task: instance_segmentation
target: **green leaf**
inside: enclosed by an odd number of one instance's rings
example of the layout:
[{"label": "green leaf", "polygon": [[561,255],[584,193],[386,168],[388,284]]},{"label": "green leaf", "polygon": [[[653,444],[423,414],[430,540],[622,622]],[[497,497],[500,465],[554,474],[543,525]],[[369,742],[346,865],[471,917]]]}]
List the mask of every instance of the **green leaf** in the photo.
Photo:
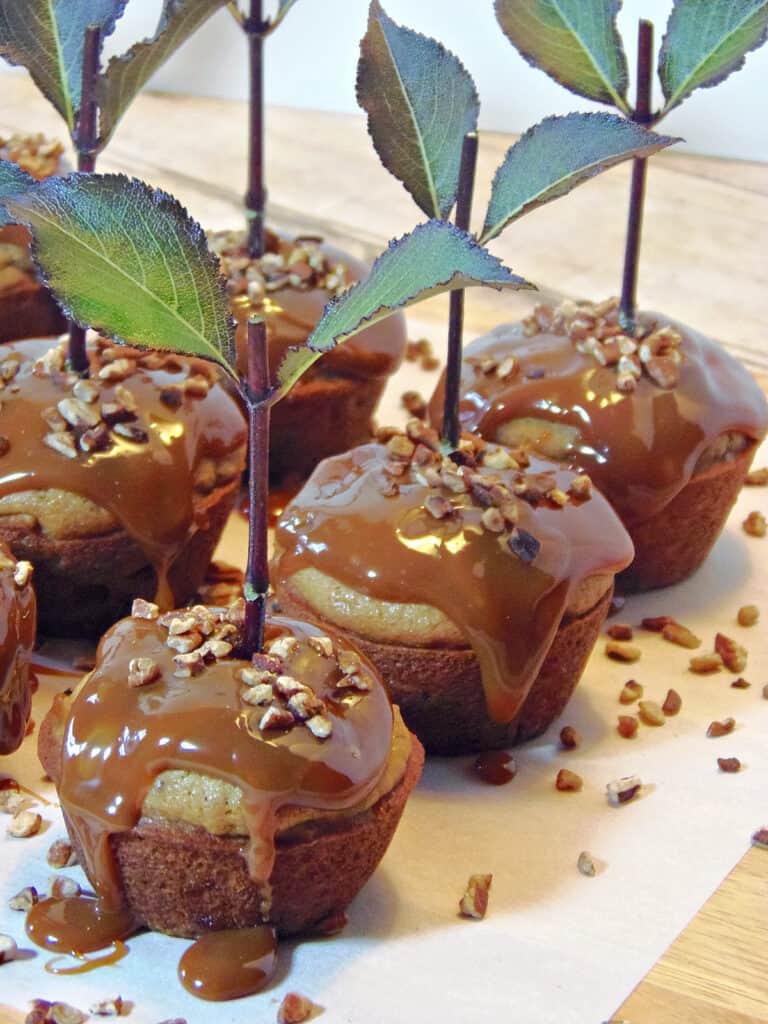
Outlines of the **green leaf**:
[{"label": "green leaf", "polygon": [[214,360],[236,377],[231,318],[217,262],[208,250],[203,230],[174,198],[139,181],[120,175],[80,175],[45,180],[25,195],[5,200],[10,214],[33,231],[33,253],[46,283],[68,316],[125,344],[191,354]]},{"label": "green leaf", "polygon": [[495,0],[496,16],[503,31],[525,59],[532,65],[541,69],[572,92],[596,101],[611,104],[628,115],[629,111],[626,99],[628,80],[627,60],[616,24],[616,18],[622,0]]},{"label": "green leaf", "polygon": [[659,73],[666,102],[662,115],[678,105],[697,88],[715,86],[743,66],[747,53],[763,44],[768,34],[768,0],[726,0],[717,3],[712,0],[675,0],[660,51]]},{"label": "green leaf", "polygon": [[619,116],[599,112],[595,113],[573,113],[560,117],[549,117],[527,131],[508,151],[494,178],[491,197],[480,242],[485,244],[500,233],[508,224],[531,210],[566,194],[580,183],[630,158],[646,157],[681,140],[671,137],[661,136]]},{"label": "green leaf", "polygon": [[98,95],[101,123],[100,128],[102,146],[108,141],[121,118],[135,97],[151,77],[174,52],[183,45],[211,15],[226,4],[228,0],[165,0],[158,27],[154,36],[137,43],[121,56],[113,57],[98,84]]},{"label": "green leaf", "polygon": [[464,134],[477,128],[479,101],[473,80],[460,61],[435,40],[399,25],[390,19],[377,0],[372,0],[367,31],[362,41],[357,78],[357,99],[368,115],[368,129],[379,157],[387,170],[400,180],[422,210],[430,217],[446,218],[455,204]]},{"label": "green leaf", "polygon": [[4,206],[5,200],[23,193],[36,185],[35,179],[13,162],[0,159],[0,226],[12,222]]},{"label": "green leaf", "polygon": [[99,25],[104,39],[112,33],[125,8],[127,0],[0,0],[0,55],[12,64],[26,67],[38,87],[63,117],[70,131],[74,132],[80,104],[83,54],[86,29],[91,25]]},{"label": "green leaf", "polygon": [[320,356],[372,324],[411,304],[442,292],[478,285],[490,286],[499,290],[533,288],[529,283],[506,268],[499,259],[480,246],[470,235],[443,220],[430,220],[398,240],[390,242],[387,250],[376,259],[367,277],[328,304],[320,320],[304,345],[289,351],[278,370],[279,390],[283,395]]}]

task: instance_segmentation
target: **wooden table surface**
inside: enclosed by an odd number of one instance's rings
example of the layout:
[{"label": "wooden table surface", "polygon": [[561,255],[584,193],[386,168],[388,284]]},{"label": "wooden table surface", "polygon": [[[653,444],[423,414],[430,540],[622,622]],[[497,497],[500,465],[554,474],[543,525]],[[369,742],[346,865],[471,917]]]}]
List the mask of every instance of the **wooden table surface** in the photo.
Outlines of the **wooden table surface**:
[{"label": "wooden table surface", "polygon": [[[768,289],[768,168],[764,165],[667,153],[654,158],[649,176],[640,296],[644,307],[663,310],[721,340],[746,360],[768,386],[768,351],[763,320]],[[768,969],[764,948],[768,903],[768,852],[752,847],[612,1019],[635,1024],[768,1024]],[[366,257],[374,256],[391,236],[404,233],[423,218],[401,186],[379,166],[360,117],[272,108],[267,118],[267,158],[271,221],[280,227],[319,231]],[[208,227],[236,225],[244,189],[245,108],[242,103],[150,94],[138,98],[99,165],[103,171],[122,170],[170,190]],[[618,290],[625,225],[629,170],[626,166],[611,171],[515,225],[491,246],[513,269],[537,283],[544,296],[603,297]],[[0,133],[37,130],[63,137],[58,118],[24,76],[3,76],[0,94]],[[500,295],[483,289],[469,293],[467,327],[479,332],[530,307],[531,298],[524,295]],[[481,221],[492,174],[512,140],[500,134],[481,133],[476,220]],[[418,308],[418,318],[440,320],[445,317],[446,300],[436,299]]]}]

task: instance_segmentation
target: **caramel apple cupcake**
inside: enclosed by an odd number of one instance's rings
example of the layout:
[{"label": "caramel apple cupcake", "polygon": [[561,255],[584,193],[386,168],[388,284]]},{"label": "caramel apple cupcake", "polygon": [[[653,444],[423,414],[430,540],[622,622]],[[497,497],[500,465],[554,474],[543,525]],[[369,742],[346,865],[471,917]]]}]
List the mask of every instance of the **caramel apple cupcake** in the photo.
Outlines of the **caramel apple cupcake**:
[{"label": "caramel apple cupcake", "polygon": [[31,583],[33,566],[28,562],[17,562],[5,545],[0,543],[0,624],[2,628],[2,639],[0,643],[0,754],[10,754],[19,747],[25,735],[31,707],[31,698],[34,680],[30,670],[30,662],[35,640],[36,624],[35,594]]},{"label": "caramel apple cupcake", "polygon": [[[389,376],[399,367],[406,345],[404,318],[399,314],[375,324],[323,356],[282,401],[272,407],[270,473],[272,481],[303,480],[320,460],[371,439],[371,419]],[[213,232],[208,237],[210,247],[219,256],[237,326],[236,340],[241,371],[245,373],[247,321],[250,315],[259,314],[266,318],[269,347],[269,364],[275,374],[287,349],[304,343],[316,325],[327,302],[367,273],[365,265],[314,237],[282,238],[271,232],[267,234],[265,255],[260,259],[248,258],[244,232]]]},{"label": "caramel apple cupcake", "polygon": [[[13,224],[0,226],[0,343],[22,338],[57,334],[64,330],[66,322],[58,306],[38,278],[30,252],[30,235],[26,228]],[[40,134],[32,135],[13,135],[8,138],[0,137],[0,159],[12,161],[39,180],[60,172],[63,149],[60,143],[48,140]]]},{"label": "caramel apple cupcake", "polygon": [[342,630],[379,669],[404,719],[430,752],[454,754],[505,746],[540,734],[564,708],[579,678],[609,606],[615,573],[630,564],[632,545],[614,512],[586,477],[465,434],[454,457],[443,457],[437,432],[413,419],[404,433],[392,432],[386,443],[366,445],[322,463],[278,521],[272,575],[281,611],[301,615]]},{"label": "caramel apple cupcake", "polygon": [[[597,304],[565,302],[555,310],[540,305],[524,322],[502,326],[467,347],[462,372],[461,426],[495,442],[524,447],[589,476],[614,507],[633,539],[636,554],[632,565],[618,576],[618,585],[625,593],[661,587],[686,579],[704,561],[722,529],[759,444],[768,429],[768,403],[748,371],[722,347],[692,329],[653,312],[639,314],[637,331],[627,337],[619,324],[617,299]],[[444,383],[442,379],[429,406],[432,417],[440,416]]]},{"label": "caramel apple cupcake", "polygon": [[214,548],[235,501],[245,461],[246,426],[236,402],[219,383],[217,371],[206,361],[138,351],[96,339],[89,347],[90,375],[86,380],[67,370],[65,341],[31,340],[6,345],[0,352],[0,535],[17,557],[34,563],[40,629],[49,634],[95,637],[129,610],[134,596],[158,600],[166,609],[187,601],[202,582]]},{"label": "caramel apple cupcake", "polygon": [[[376,670],[345,640],[316,626],[283,617],[267,619],[264,651],[246,662],[237,656],[243,622],[243,601],[226,610],[198,606],[159,616],[157,606],[138,601],[131,617],[116,624],[101,641],[95,667],[69,696],[60,696],[41,727],[40,760],[55,782],[73,843],[103,909],[128,918],[127,931],[142,926],[181,936],[268,924],[284,935],[307,931],[342,913],[382,858],[422,766],[423,751],[392,708]],[[94,776],[93,757],[98,748],[99,772]]]}]

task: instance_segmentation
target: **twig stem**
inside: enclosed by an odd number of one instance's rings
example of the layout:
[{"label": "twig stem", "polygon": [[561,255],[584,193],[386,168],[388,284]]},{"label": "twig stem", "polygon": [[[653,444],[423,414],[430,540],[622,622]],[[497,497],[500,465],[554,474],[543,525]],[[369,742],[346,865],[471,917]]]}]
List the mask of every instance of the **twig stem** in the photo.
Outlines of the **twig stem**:
[{"label": "twig stem", "polygon": [[[458,445],[460,433],[459,410],[459,395],[463,345],[464,289],[450,291],[448,342],[443,419],[443,437],[454,450]],[[455,221],[457,227],[464,231],[469,232],[478,148],[478,136],[476,132],[469,132],[464,137],[462,151]]]},{"label": "twig stem", "polygon": [[263,63],[264,37],[267,26],[263,17],[262,0],[251,0],[249,17],[242,23],[248,38],[250,71],[248,185],[245,200],[247,215],[247,238],[248,252],[251,258],[260,258],[264,253],[264,213],[266,201],[266,192],[264,184],[264,74]]},{"label": "twig stem", "polygon": [[[634,331],[637,306],[637,286],[645,192],[647,159],[635,159],[633,163],[625,255],[620,306],[620,321],[624,330]],[[652,96],[652,71],[654,28],[650,21],[640,20],[638,28],[637,89],[635,109],[631,119],[640,124],[649,124],[652,120],[651,104]]]},{"label": "twig stem", "polygon": [[245,655],[249,657],[262,649],[263,643],[267,595],[269,587],[268,546],[268,464],[270,421],[270,405],[268,399],[270,389],[266,324],[262,317],[252,316],[248,322],[246,398],[249,426],[249,534],[245,584]]}]

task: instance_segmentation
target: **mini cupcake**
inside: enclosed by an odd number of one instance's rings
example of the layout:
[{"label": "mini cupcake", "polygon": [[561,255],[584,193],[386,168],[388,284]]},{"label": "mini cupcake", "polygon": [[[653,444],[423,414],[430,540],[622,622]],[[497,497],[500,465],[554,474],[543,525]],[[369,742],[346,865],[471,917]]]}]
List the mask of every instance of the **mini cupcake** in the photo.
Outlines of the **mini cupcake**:
[{"label": "mini cupcake", "polygon": [[66,343],[30,340],[6,346],[0,355],[2,402],[0,410],[0,535],[17,557],[34,563],[40,627],[45,633],[96,637],[130,608],[133,597],[156,598],[168,609],[191,598],[203,579],[214,548],[235,501],[245,461],[246,427],[237,404],[218,382],[218,373],[205,361],[143,352],[96,340],[89,348],[90,377],[85,380],[66,370]]},{"label": "mini cupcake", "polygon": [[460,753],[505,746],[539,734],[562,711],[579,678],[610,604],[614,574],[630,564],[631,542],[609,505],[592,487],[589,478],[465,434],[454,457],[443,457],[437,432],[415,420],[384,443],[366,445],[322,463],[278,521],[273,578],[280,607],[285,614],[300,614],[342,631],[379,669],[407,724],[432,753]]},{"label": "mini cupcake", "polygon": [[[640,313],[635,333],[628,337],[619,325],[618,302],[614,299],[598,304],[565,302],[556,310],[541,306],[521,324],[504,325],[467,347],[462,371],[461,426],[495,442],[527,448],[574,470],[587,473],[617,511],[635,544],[636,559],[617,581],[624,592],[662,587],[685,579],[703,562],[721,531],[758,446],[768,430],[768,403],[747,370],[719,345],[687,327],[655,313]],[[442,380],[430,405],[431,416],[440,416],[443,388]]]},{"label": "mini cupcake", "polygon": [[30,671],[30,661],[35,639],[36,620],[35,597],[31,583],[32,567],[28,562],[17,562],[4,544],[0,544],[0,622],[2,626],[2,641],[0,645],[0,754],[10,754],[19,747],[24,737],[30,712],[33,681]]},{"label": "mini cupcake", "polygon": [[[272,481],[303,480],[322,459],[370,439],[372,417],[388,378],[400,364],[406,345],[404,318],[398,314],[370,327],[323,357],[272,411],[270,469]],[[287,349],[304,343],[315,327],[327,302],[367,273],[365,265],[314,237],[281,238],[269,232],[264,257],[252,260],[247,254],[244,232],[216,232],[209,235],[209,245],[220,258],[237,326],[236,340],[241,371],[245,370],[247,318],[255,313],[266,317],[269,347],[269,364],[275,374]]]},{"label": "mini cupcake", "polygon": [[[41,727],[40,760],[55,782],[74,845],[102,906],[132,916],[133,924],[183,936],[270,923],[280,935],[308,931],[342,912],[382,858],[421,768],[423,752],[391,706],[376,671],[347,642],[315,626],[285,618],[267,620],[265,651],[246,661],[238,659],[243,601],[226,611],[198,606],[158,617],[158,607],[138,601],[131,617],[116,624],[101,641],[95,667],[70,696],[60,696]],[[99,748],[99,778],[93,776],[93,756]]]},{"label": "mini cupcake", "polygon": [[[23,338],[58,334],[65,329],[65,320],[54,300],[39,280],[31,257],[29,232],[23,227],[11,224],[0,227],[0,343]],[[39,180],[60,172],[63,148],[59,142],[46,140],[43,135],[13,135],[8,138],[0,137],[0,159],[12,161]]]}]

